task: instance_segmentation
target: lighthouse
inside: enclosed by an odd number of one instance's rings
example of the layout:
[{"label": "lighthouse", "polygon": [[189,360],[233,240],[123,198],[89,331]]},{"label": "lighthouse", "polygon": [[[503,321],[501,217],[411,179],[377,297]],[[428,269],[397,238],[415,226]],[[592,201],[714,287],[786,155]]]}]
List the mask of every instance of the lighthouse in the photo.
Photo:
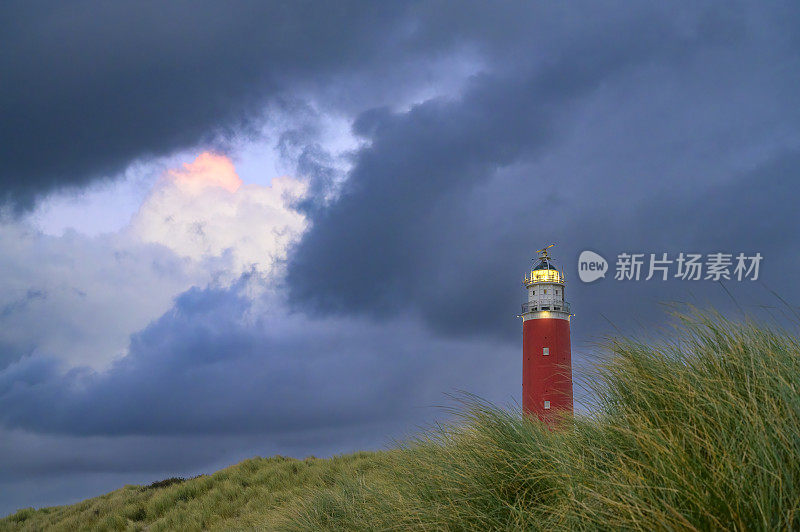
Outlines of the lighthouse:
[{"label": "lighthouse", "polygon": [[538,256],[529,274],[525,275],[523,283],[527,291],[527,302],[522,305],[523,335],[523,383],[522,406],[525,413],[551,423],[564,413],[573,411],[573,395],[570,335],[570,307],[565,297],[565,281],[563,271],[559,271],[552,261],[548,251],[552,245],[537,252]]}]

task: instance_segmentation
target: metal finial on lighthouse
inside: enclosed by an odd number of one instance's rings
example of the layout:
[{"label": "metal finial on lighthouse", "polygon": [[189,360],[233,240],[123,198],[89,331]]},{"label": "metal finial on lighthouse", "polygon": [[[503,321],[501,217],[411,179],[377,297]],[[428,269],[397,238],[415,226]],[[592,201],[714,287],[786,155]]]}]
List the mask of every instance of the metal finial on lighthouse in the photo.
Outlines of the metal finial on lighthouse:
[{"label": "metal finial on lighthouse", "polygon": [[522,305],[523,335],[523,410],[530,415],[534,415],[547,422],[557,419],[556,411],[573,411],[573,391],[571,369],[570,324],[571,313],[569,304],[565,298],[565,282],[563,273],[556,268],[549,254],[552,244],[538,251],[538,261],[524,278],[523,283],[528,292],[528,301]]}]

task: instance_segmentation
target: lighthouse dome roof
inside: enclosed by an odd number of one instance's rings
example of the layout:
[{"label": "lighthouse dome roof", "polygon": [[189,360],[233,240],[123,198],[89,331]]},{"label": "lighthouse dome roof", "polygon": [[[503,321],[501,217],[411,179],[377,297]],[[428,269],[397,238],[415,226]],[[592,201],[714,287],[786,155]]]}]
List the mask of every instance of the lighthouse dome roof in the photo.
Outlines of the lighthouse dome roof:
[{"label": "lighthouse dome roof", "polygon": [[543,259],[539,261],[539,263],[532,269],[535,270],[557,270],[556,266],[551,263],[549,259]]}]

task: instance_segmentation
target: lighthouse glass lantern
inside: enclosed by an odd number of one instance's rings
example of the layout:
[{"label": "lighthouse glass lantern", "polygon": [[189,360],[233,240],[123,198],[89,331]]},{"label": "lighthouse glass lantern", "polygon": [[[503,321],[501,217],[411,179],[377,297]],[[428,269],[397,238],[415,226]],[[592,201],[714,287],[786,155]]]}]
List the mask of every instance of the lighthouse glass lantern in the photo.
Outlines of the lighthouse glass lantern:
[{"label": "lighthouse glass lantern", "polygon": [[522,406],[525,413],[547,422],[552,422],[573,411],[573,394],[570,335],[570,306],[565,297],[565,275],[554,265],[548,251],[550,246],[538,252],[538,256],[530,273],[525,275],[523,283],[527,291],[527,302],[522,305],[523,335],[523,383]]}]

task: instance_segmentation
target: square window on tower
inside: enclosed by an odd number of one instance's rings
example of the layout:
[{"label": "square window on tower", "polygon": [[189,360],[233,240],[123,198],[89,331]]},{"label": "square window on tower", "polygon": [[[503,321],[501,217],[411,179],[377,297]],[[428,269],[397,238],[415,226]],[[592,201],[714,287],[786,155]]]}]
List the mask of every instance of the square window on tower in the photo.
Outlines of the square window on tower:
[{"label": "square window on tower", "polygon": [[549,354],[549,347],[544,347],[543,350],[543,356],[548,356]]},{"label": "square window on tower", "polygon": [[544,403],[544,409],[550,409],[550,402],[549,400],[545,400]]}]

